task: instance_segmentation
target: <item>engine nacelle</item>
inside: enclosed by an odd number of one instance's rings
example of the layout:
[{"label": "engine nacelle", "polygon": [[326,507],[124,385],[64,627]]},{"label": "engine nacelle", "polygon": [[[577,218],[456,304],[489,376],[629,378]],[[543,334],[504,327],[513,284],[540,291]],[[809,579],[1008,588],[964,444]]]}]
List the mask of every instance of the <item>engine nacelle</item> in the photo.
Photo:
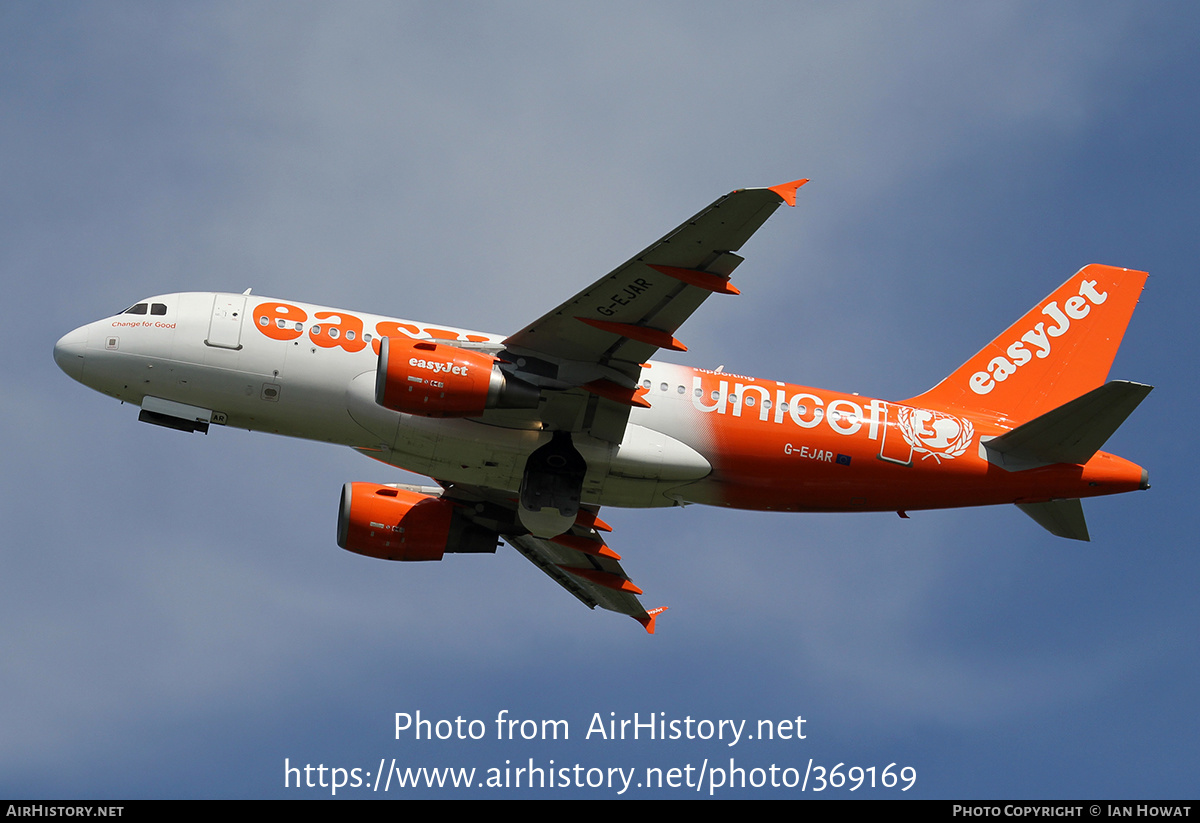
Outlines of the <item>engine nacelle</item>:
[{"label": "engine nacelle", "polygon": [[341,548],[375,558],[402,561],[433,561],[442,559],[444,552],[495,552],[499,535],[468,521],[450,501],[416,492],[378,484],[358,482],[344,484],[338,518],[337,542]]},{"label": "engine nacelle", "polygon": [[414,341],[401,338],[382,338],[376,380],[376,403],[394,411],[430,417],[469,417],[481,415],[486,408],[536,408],[541,394],[535,387],[501,371],[495,359],[486,354],[432,341]]}]

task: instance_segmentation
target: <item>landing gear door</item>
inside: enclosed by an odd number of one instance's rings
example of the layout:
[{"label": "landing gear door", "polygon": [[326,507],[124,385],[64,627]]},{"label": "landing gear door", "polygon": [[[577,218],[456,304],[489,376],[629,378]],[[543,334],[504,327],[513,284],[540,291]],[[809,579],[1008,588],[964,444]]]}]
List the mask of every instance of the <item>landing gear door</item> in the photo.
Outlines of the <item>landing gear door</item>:
[{"label": "landing gear door", "polygon": [[903,435],[897,422],[891,418],[895,416],[895,407],[891,404],[885,403],[879,458],[885,461],[909,467],[912,463],[913,447]]},{"label": "landing gear door", "polygon": [[205,342],[208,346],[237,350],[241,349],[240,336],[246,299],[245,295],[216,294],[214,300],[209,332]]}]

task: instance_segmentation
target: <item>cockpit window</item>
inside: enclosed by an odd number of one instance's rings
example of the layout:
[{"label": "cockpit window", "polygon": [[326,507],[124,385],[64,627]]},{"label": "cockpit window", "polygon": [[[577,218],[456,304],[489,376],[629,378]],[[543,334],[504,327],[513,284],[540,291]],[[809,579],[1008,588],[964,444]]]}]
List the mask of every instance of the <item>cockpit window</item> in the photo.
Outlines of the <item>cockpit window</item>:
[{"label": "cockpit window", "polygon": [[165,315],[167,311],[166,305],[161,303],[152,303],[151,306],[151,315]]},{"label": "cockpit window", "polygon": [[148,305],[145,303],[139,303],[125,310],[123,314],[145,315],[147,312]]}]

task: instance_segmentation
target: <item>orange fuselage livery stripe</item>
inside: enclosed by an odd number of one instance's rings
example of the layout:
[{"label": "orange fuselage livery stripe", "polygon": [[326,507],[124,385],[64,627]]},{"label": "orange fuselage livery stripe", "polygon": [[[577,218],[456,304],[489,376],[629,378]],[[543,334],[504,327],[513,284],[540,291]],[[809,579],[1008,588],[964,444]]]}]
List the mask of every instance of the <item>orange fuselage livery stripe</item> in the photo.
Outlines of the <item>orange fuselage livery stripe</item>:
[{"label": "orange fuselage livery stripe", "polygon": [[1100,452],[1085,466],[1052,465],[1017,473],[993,465],[981,452],[980,439],[1009,431],[994,422],[879,400],[795,385],[695,371],[690,392],[694,407],[704,415],[712,447],[711,500],[704,501],[738,508],[792,511],[886,511],[1040,501],[1118,493],[1142,488],[1143,470],[1131,462]]}]

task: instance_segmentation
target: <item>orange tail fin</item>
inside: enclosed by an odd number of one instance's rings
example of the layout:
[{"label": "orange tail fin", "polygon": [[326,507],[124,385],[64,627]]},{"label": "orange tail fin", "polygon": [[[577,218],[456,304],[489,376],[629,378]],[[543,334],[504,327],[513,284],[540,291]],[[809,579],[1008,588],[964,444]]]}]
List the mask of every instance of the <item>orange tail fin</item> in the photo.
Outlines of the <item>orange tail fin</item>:
[{"label": "orange tail fin", "polygon": [[1078,397],[1104,383],[1146,279],[1146,272],[1094,264],[1086,266],[931,390],[908,400],[904,403],[959,412],[989,413],[1009,422],[1024,422]]}]

